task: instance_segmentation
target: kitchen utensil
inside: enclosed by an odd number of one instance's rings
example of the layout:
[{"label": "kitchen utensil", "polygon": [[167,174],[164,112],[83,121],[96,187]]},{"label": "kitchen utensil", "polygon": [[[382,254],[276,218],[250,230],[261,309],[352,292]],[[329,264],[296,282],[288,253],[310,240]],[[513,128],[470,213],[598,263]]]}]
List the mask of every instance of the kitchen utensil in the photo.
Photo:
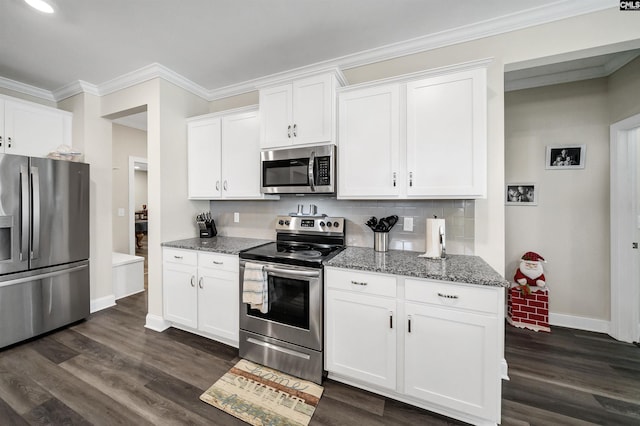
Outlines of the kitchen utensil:
[{"label": "kitchen utensil", "polygon": [[384,252],[388,251],[388,247],[389,233],[387,232],[374,232],[374,251],[379,252]]}]

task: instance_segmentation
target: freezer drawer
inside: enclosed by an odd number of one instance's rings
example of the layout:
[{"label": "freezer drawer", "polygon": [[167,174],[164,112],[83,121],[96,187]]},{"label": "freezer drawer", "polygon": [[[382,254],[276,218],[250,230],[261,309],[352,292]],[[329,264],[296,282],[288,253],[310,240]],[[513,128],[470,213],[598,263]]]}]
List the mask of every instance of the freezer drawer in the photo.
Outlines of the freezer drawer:
[{"label": "freezer drawer", "polygon": [[89,316],[90,310],[89,262],[85,261],[59,267],[49,268],[33,272],[0,276],[0,335],[0,348],[58,328]]}]

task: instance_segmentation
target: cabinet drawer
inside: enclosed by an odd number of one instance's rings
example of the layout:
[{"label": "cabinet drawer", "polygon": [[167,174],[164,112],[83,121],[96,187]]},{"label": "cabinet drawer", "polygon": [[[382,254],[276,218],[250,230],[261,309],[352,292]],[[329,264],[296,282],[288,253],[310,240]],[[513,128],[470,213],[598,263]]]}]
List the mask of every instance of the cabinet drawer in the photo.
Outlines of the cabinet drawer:
[{"label": "cabinet drawer", "polygon": [[198,266],[208,268],[233,272],[239,272],[239,260],[238,256],[207,252],[198,252]]},{"label": "cabinet drawer", "polygon": [[395,276],[353,271],[352,270],[326,269],[326,285],[331,288],[354,291],[368,294],[392,297],[396,297],[396,280]]},{"label": "cabinet drawer", "polygon": [[197,266],[197,252],[191,250],[187,250],[168,248],[163,248],[163,262],[167,262]]},{"label": "cabinet drawer", "polygon": [[497,313],[499,310],[498,304],[503,302],[499,297],[499,293],[495,288],[489,287],[485,288],[466,286],[434,281],[409,279],[405,279],[405,300],[412,301],[475,311],[490,313]]}]

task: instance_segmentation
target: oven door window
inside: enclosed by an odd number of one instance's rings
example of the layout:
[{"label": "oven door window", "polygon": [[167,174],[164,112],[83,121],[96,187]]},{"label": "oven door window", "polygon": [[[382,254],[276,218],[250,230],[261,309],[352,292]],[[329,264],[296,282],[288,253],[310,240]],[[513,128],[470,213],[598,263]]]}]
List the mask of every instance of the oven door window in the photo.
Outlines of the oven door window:
[{"label": "oven door window", "polygon": [[254,317],[260,318],[274,322],[309,330],[309,282],[306,280],[302,280],[282,277],[269,274],[268,279],[268,286],[269,308],[268,312],[263,314],[259,310],[251,309],[247,304],[247,315]]},{"label": "oven door window", "polygon": [[309,181],[308,172],[309,158],[294,159],[267,161],[263,161],[263,187],[292,186],[309,186]]}]

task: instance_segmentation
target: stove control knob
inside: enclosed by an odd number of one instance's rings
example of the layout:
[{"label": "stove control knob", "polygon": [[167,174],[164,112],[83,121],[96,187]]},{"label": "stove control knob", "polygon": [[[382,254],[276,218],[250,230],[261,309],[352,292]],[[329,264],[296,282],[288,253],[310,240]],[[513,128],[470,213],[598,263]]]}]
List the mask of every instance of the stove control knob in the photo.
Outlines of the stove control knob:
[{"label": "stove control knob", "polygon": [[284,226],[284,220],[279,220],[278,224],[282,226],[283,224]]},{"label": "stove control knob", "polygon": [[335,227],[339,227],[339,223],[337,221],[333,223],[334,228]]},{"label": "stove control knob", "polygon": [[320,227],[324,227],[325,225],[326,224],[322,221],[320,221],[319,224]]},{"label": "stove control knob", "polygon": [[288,220],[286,220],[285,223],[286,226],[289,226],[290,225],[290,221]]},{"label": "stove control knob", "polygon": [[329,221],[326,223],[327,227],[332,227],[332,223]]}]

